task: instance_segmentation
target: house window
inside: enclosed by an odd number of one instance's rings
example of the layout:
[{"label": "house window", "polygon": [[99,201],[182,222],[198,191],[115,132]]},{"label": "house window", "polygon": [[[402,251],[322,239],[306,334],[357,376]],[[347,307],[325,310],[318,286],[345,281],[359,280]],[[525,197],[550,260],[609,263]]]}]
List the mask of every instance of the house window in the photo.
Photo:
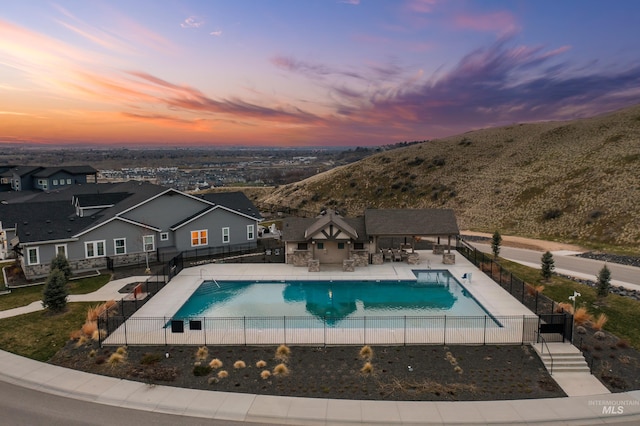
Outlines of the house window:
[{"label": "house window", "polygon": [[29,248],[27,249],[28,263],[30,265],[36,265],[40,263],[39,260],[39,248],[37,247],[32,247],[34,248]]},{"label": "house window", "polygon": [[318,242],[317,244],[317,248],[322,250],[323,248],[324,250],[324,243],[322,242]]},{"label": "house window", "polygon": [[247,225],[247,240],[254,240],[254,226],[253,224],[251,225]]},{"label": "house window", "polygon": [[93,241],[85,243],[85,257],[88,258],[102,257],[105,256],[105,241],[104,240],[100,241]]},{"label": "house window", "polygon": [[208,230],[197,230],[195,231],[191,231],[191,246],[193,247],[207,245],[208,243]]},{"label": "house window", "polygon": [[339,250],[343,250],[345,247],[345,246],[344,242],[339,242],[338,244],[338,248]]},{"label": "house window", "polygon": [[65,244],[61,244],[63,245],[56,245],[55,247],[56,255],[59,254],[61,254],[67,257],[67,245]]},{"label": "house window", "polygon": [[147,235],[143,236],[143,251],[146,252],[154,251],[155,250],[154,237],[153,235]]},{"label": "house window", "polygon": [[308,248],[308,243],[298,243],[298,250],[307,250]]},{"label": "house window", "polygon": [[222,228],[222,242],[225,243],[229,243],[230,241],[230,229],[229,227],[226,227]]},{"label": "house window", "polygon": [[354,243],[354,249],[357,250],[363,250],[364,248],[364,243]]},{"label": "house window", "polygon": [[71,180],[70,178],[66,180],[66,182],[69,186],[72,182],[72,178]]},{"label": "house window", "polygon": [[114,253],[117,255],[121,255],[126,254],[126,243],[125,238],[121,238],[117,239],[114,239]]},{"label": "house window", "polygon": [[57,186],[58,185],[58,181],[57,179],[53,179],[52,184],[53,186]]},{"label": "house window", "polygon": [[48,185],[46,184],[48,183],[47,180],[43,179],[39,179],[38,181],[38,185],[43,189],[47,189]]},{"label": "house window", "polygon": [[168,232],[164,232],[160,234],[160,240],[163,241],[167,241],[169,239],[169,235]]}]

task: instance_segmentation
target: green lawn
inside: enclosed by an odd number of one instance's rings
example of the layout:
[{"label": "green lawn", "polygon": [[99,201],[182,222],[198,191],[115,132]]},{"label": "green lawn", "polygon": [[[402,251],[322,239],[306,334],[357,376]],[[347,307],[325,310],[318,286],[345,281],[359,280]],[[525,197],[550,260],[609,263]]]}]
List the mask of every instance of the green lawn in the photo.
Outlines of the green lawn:
[{"label": "green lawn", "polygon": [[[38,285],[34,286],[12,289],[12,293],[0,296],[0,310],[5,310],[28,305],[32,302],[42,300],[43,285]],[[89,277],[70,281],[68,284],[69,294],[86,294],[97,290],[110,281],[112,275],[106,274],[94,277]]]},{"label": "green lawn", "polygon": [[90,303],[69,303],[67,312],[57,315],[51,315],[46,311],[41,311],[0,320],[0,349],[43,362],[48,361],[69,340],[71,332],[80,329],[85,320]]},{"label": "green lawn", "polygon": [[613,294],[609,294],[606,298],[599,299],[594,288],[565,278],[554,275],[550,281],[546,282],[541,278],[539,270],[501,259],[500,263],[514,274],[528,283],[545,285],[543,294],[558,302],[573,303],[567,298],[577,291],[582,295],[577,298],[576,307],[586,307],[593,316],[597,316],[601,313],[605,313],[610,319],[603,328],[620,338],[628,340],[633,347],[640,350],[640,302],[624,297]]}]

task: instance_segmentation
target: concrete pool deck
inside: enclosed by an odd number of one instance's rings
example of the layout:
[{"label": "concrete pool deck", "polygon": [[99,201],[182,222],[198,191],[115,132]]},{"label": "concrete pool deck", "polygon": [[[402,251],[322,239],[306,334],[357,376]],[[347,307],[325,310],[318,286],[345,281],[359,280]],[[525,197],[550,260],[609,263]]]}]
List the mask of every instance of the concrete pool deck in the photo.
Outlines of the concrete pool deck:
[{"label": "concrete pool deck", "polygon": [[[321,265],[320,272],[309,272],[306,268],[283,264],[251,264],[247,263],[211,264],[183,269],[171,282],[127,320],[127,324],[112,332],[104,343],[110,345],[133,344],[278,344],[285,342],[289,344],[385,344],[498,343],[522,343],[524,330],[537,329],[537,317],[485,274],[479,272],[475,266],[460,255],[456,255],[456,264],[446,265],[442,263],[442,255],[435,255],[427,251],[419,251],[421,264],[412,265],[402,262],[393,262],[356,268],[355,272],[344,272],[338,265]],[[407,335],[398,325],[378,329],[370,328],[359,334],[339,328],[330,330],[329,340],[324,340],[326,333],[321,329],[291,327],[287,329],[285,338],[268,330],[257,329],[250,333],[230,320],[223,326],[208,326],[195,331],[186,326],[183,333],[173,333],[165,327],[176,312],[205,280],[227,281],[232,280],[248,281],[277,280],[303,281],[308,280],[416,280],[415,270],[433,271],[448,270],[487,311],[501,322],[502,327],[491,327],[455,325],[452,321],[442,326],[436,324]],[[214,320],[204,320],[211,325]]]}]

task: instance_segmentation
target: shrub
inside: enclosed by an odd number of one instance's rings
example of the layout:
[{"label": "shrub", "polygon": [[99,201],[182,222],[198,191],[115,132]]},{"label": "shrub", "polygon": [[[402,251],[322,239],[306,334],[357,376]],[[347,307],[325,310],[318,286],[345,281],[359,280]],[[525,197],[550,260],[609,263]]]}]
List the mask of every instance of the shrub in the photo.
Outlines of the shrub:
[{"label": "shrub", "polygon": [[193,374],[198,377],[207,376],[212,370],[212,369],[209,365],[195,364],[193,368]]},{"label": "shrub", "polygon": [[227,378],[229,374],[226,370],[222,370],[218,372],[217,377],[221,379],[226,378]]},{"label": "shrub", "polygon": [[372,374],[374,370],[372,362],[366,361],[360,371],[364,374]]},{"label": "shrub", "polygon": [[558,303],[555,309],[557,313],[567,312],[573,314],[573,307],[574,306],[569,303],[565,302],[560,302],[562,303]]},{"label": "shrub", "polygon": [[279,363],[281,364],[276,365],[273,370],[273,374],[277,376],[285,376],[289,374],[289,370],[287,366],[283,363]]},{"label": "shrub", "polygon": [[457,373],[461,374],[463,373],[463,369],[459,366],[457,364],[454,368],[454,371]]},{"label": "shrub", "polygon": [[43,292],[42,304],[44,308],[56,313],[64,311],[66,308],[68,292],[67,287],[67,280],[63,272],[57,269],[53,269],[47,278]]},{"label": "shrub", "polygon": [[75,345],[76,347],[80,347],[87,343],[88,339],[86,336],[83,335],[79,337]]},{"label": "shrub", "polygon": [[95,349],[91,349],[93,350],[89,351],[88,356],[90,358],[92,358],[96,356],[97,352]]},{"label": "shrub", "polygon": [[245,361],[239,360],[235,362],[233,366],[234,366],[235,369],[242,369],[246,367]]},{"label": "shrub", "polygon": [[50,266],[50,271],[57,269],[65,275],[65,280],[67,281],[71,278],[72,272],[69,263],[65,255],[59,252],[51,261]]},{"label": "shrub", "polygon": [[95,321],[89,321],[84,323],[81,329],[82,333],[89,337],[92,337],[95,331],[97,331],[97,322]]},{"label": "shrub", "polygon": [[558,218],[562,216],[562,210],[558,209],[548,209],[543,212],[543,216],[542,217],[544,221],[553,220]]},{"label": "shrub", "polygon": [[604,313],[600,313],[599,315],[592,324],[592,328],[596,330],[601,330],[608,321],[608,316]]},{"label": "shrub", "polygon": [[94,341],[102,340],[106,338],[107,334],[106,330],[102,329],[96,329],[93,333],[91,337]]},{"label": "shrub", "polygon": [[219,359],[217,358],[213,358],[209,364],[209,366],[213,369],[217,369],[222,367],[223,366],[223,362]]},{"label": "shrub", "polygon": [[585,324],[586,323],[592,321],[593,317],[589,313],[585,307],[580,307],[575,310],[574,315],[574,322],[579,325]]},{"label": "shrub", "polygon": [[276,351],[275,358],[275,359],[284,361],[288,360],[289,357],[291,353],[291,351],[289,347],[283,344],[278,347]]},{"label": "shrub", "polygon": [[263,360],[258,360],[260,361],[256,362],[256,367],[259,368],[263,368],[268,364]]},{"label": "shrub", "polygon": [[368,345],[364,345],[360,350],[359,354],[362,359],[371,360],[373,357],[373,349]]},{"label": "shrub", "polygon": [[552,254],[549,250],[542,255],[541,262],[541,274],[543,278],[548,281],[551,277],[555,268],[555,262]]},{"label": "shrub", "polygon": [[609,269],[605,264],[598,274],[596,287],[597,289],[597,295],[600,297],[605,297],[608,295],[610,286],[611,277],[611,273]]},{"label": "shrub", "polygon": [[201,347],[199,347],[196,353],[196,358],[197,360],[201,360],[203,361],[207,359],[208,355],[208,348],[205,346]]},{"label": "shrub", "polygon": [[126,356],[127,353],[126,348],[127,347],[122,346],[117,348],[116,353]]},{"label": "shrub", "polygon": [[268,379],[271,375],[270,371],[266,370],[265,370],[260,373],[260,377],[264,380]]},{"label": "shrub", "polygon": [[125,359],[125,355],[116,352],[111,354],[107,362],[110,366],[114,367],[117,365],[124,363]]},{"label": "shrub", "polygon": [[162,359],[161,355],[157,353],[145,353],[141,358],[140,363],[144,365],[152,365],[158,362]]}]

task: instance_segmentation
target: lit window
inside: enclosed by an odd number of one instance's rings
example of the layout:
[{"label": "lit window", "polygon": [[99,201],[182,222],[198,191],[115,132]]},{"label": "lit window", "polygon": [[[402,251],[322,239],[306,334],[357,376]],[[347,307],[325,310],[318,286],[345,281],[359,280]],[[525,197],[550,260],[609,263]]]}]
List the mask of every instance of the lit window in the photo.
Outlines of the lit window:
[{"label": "lit window", "polygon": [[126,254],[126,242],[124,238],[114,239],[114,252],[117,256],[118,255]]},{"label": "lit window", "polygon": [[147,235],[143,236],[143,251],[148,252],[153,251],[155,250],[154,237],[153,235]]},{"label": "lit window", "polygon": [[254,238],[254,226],[253,224],[251,225],[247,225],[247,239],[249,240],[253,240]]},{"label": "lit window", "polygon": [[90,242],[85,242],[85,257],[88,258],[102,257],[105,256],[105,241],[94,241]]},{"label": "lit window", "polygon": [[72,182],[72,180],[71,179],[67,179],[66,182],[69,186]]},{"label": "lit window", "polygon": [[57,179],[53,179],[52,184],[53,186],[57,186],[58,185],[58,181]]},{"label": "lit window", "polygon": [[36,265],[40,263],[39,260],[39,250],[38,246],[33,248],[29,248],[27,249],[28,259],[28,264],[31,265]]},{"label": "lit window", "polygon": [[228,227],[224,227],[226,228],[222,228],[222,242],[225,243],[229,243],[230,241],[230,228]]},{"label": "lit window", "polygon": [[194,231],[191,231],[191,243],[192,247],[207,245],[208,243],[208,231],[206,230],[198,230]]}]

